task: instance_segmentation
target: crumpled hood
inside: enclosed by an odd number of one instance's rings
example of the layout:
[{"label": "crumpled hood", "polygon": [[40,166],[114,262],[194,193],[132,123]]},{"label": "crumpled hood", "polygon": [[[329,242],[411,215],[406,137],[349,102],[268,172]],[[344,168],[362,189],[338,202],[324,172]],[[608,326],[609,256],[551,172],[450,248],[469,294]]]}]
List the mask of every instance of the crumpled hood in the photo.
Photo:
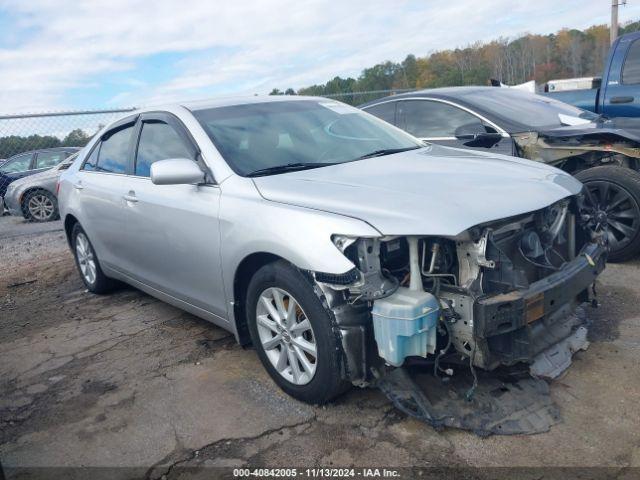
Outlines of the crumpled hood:
[{"label": "crumpled hood", "polygon": [[431,145],[422,149],[308,170],[255,178],[254,182],[260,193],[267,200],[330,212],[360,219],[368,223],[385,235],[431,235],[454,236],[475,225],[540,209],[581,190],[582,184],[558,169],[539,163],[508,156]]},{"label": "crumpled hood", "polygon": [[587,141],[591,140],[615,142],[625,141],[634,142],[640,145],[640,119],[634,118],[621,117],[599,122],[594,122],[571,126],[564,126],[538,131],[539,135],[551,139],[560,139],[565,140],[569,138],[575,138],[579,140]]}]

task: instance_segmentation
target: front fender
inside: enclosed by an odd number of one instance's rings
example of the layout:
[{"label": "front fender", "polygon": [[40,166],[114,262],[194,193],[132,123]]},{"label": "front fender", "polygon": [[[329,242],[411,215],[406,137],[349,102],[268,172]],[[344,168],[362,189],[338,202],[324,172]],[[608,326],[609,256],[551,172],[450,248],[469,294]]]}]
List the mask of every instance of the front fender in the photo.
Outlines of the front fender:
[{"label": "front fender", "polygon": [[351,270],[354,266],[331,241],[332,234],[339,234],[360,237],[375,237],[382,236],[380,232],[362,220],[312,209],[269,201],[260,197],[252,182],[247,179],[233,176],[223,183],[220,210],[221,253],[224,285],[227,298],[233,301],[233,284],[236,272],[243,259],[254,253],[268,253],[284,259],[301,269],[306,270],[340,274]]}]

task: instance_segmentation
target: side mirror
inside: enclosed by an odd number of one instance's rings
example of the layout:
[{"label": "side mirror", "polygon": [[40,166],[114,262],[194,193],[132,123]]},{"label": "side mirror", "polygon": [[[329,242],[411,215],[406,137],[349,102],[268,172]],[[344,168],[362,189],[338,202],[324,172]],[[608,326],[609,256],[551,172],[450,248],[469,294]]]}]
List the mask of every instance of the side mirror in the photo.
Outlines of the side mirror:
[{"label": "side mirror", "polygon": [[454,134],[457,139],[465,141],[470,145],[493,144],[497,143],[502,138],[500,134],[487,132],[486,128],[480,122],[473,122],[475,123],[466,124],[459,127],[455,130]]},{"label": "side mirror", "polygon": [[150,176],[152,182],[157,185],[190,184],[197,184],[205,182],[205,175],[197,164],[193,160],[185,159],[166,159],[151,163]]}]

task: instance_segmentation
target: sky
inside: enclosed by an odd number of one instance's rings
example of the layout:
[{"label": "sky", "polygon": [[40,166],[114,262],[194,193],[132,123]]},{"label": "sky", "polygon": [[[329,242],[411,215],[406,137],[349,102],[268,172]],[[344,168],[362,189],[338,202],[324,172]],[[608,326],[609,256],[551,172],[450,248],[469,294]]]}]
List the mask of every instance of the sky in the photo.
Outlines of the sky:
[{"label": "sky", "polygon": [[[362,69],[386,60],[401,61],[409,52],[421,57],[437,50],[466,46],[477,41],[487,41],[500,37],[512,38],[524,33],[552,33],[564,27],[581,28],[609,22],[611,1],[607,0],[453,0],[446,2],[439,0],[269,0],[93,0],[0,0],[0,113],[34,112],[138,106],[217,96],[265,94],[274,89],[298,88],[324,82],[336,76],[357,76]],[[628,0],[627,5],[620,7],[620,22],[640,19],[640,0]]]}]

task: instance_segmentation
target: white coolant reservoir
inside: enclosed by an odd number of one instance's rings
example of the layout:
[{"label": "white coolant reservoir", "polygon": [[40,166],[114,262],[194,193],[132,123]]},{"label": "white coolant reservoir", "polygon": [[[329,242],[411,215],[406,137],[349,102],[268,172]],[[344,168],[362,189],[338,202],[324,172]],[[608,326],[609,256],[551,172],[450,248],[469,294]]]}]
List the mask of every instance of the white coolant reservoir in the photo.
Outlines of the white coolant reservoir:
[{"label": "white coolant reservoir", "polygon": [[439,303],[435,296],[424,291],[400,287],[395,293],[388,297],[374,301],[372,313],[375,338],[380,356],[393,366],[400,366],[408,356],[419,356],[424,357],[435,352],[436,344],[436,327],[439,315]]}]

